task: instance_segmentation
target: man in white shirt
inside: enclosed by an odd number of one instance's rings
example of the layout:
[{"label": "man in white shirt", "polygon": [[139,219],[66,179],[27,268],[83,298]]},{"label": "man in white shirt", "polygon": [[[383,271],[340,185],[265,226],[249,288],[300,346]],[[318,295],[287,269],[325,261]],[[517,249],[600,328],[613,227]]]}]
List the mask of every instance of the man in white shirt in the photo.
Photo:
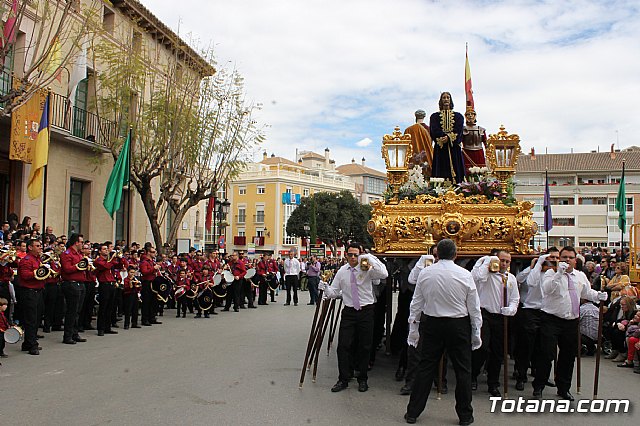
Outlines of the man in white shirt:
[{"label": "man in white shirt", "polygon": [[456,411],[461,425],[470,425],[473,421],[473,416],[471,383],[472,349],[478,349],[482,344],[480,334],[482,319],[478,294],[471,273],[454,263],[457,249],[454,242],[448,238],[438,242],[437,249],[439,261],[421,272],[418,279],[410,309],[410,329],[408,344],[417,347],[418,339],[422,339],[421,358],[405,416],[406,423],[415,423],[417,418],[424,410],[443,352],[446,350],[453,365],[456,377]]},{"label": "man in white shirt", "polygon": [[284,265],[285,283],[287,295],[287,300],[284,306],[289,306],[291,303],[291,290],[293,287],[293,296],[294,306],[298,306],[298,299],[297,290],[299,281],[299,277],[301,269],[300,262],[294,256],[294,251],[290,249],[289,253],[289,257],[284,261]]},{"label": "man in white shirt", "polygon": [[[500,370],[503,362],[504,340],[504,316],[513,317],[517,311],[519,300],[519,293],[516,278],[509,271],[512,256],[506,251],[502,250],[495,256],[485,256],[479,259],[473,269],[472,274],[478,291],[483,321],[481,333],[483,343],[482,347],[473,352],[472,387],[477,389],[477,378],[486,360],[488,392],[495,397],[500,397],[499,384]],[[490,272],[490,265],[492,261],[499,262],[499,272]],[[507,305],[504,302],[505,279],[507,291]]]},{"label": "man in white shirt", "polygon": [[[348,263],[342,266],[336,274],[331,285],[327,286],[321,281],[319,287],[327,297],[332,298],[342,297],[344,306],[341,316],[337,351],[339,371],[338,382],[332,387],[331,392],[338,392],[348,387],[348,380],[353,374],[349,360],[354,341],[357,342],[355,365],[358,371],[359,392],[364,392],[368,390],[367,375],[374,328],[374,304],[375,300],[373,282],[387,278],[388,273],[385,265],[374,256],[370,254],[362,254],[362,247],[357,243],[350,243],[346,253]],[[369,264],[368,271],[361,268],[360,263],[365,258]]]},{"label": "man in white shirt", "polygon": [[544,265],[546,261],[556,264],[559,259],[559,250],[555,247],[550,247],[545,255],[540,256],[532,267],[521,289],[521,298],[522,306],[516,318],[517,326],[519,331],[514,352],[517,378],[516,389],[520,391],[524,390],[524,385],[528,380],[528,370],[531,364],[534,368],[538,361],[539,351],[534,350],[539,347],[540,331],[542,316],[542,281],[546,267]]},{"label": "man in white shirt", "polygon": [[543,390],[551,372],[551,365],[556,353],[556,348],[559,348],[556,369],[556,375],[557,395],[566,400],[573,401],[574,398],[570,392],[574,364],[577,353],[577,337],[579,321],[580,298],[595,302],[606,301],[608,295],[604,292],[598,292],[590,288],[589,282],[584,273],[574,269],[576,264],[576,250],[572,247],[564,247],[560,252],[560,262],[556,271],[549,270],[544,274],[542,288],[542,318],[540,330],[540,360],[536,367],[536,374],[533,383],[533,398],[541,398]]}]

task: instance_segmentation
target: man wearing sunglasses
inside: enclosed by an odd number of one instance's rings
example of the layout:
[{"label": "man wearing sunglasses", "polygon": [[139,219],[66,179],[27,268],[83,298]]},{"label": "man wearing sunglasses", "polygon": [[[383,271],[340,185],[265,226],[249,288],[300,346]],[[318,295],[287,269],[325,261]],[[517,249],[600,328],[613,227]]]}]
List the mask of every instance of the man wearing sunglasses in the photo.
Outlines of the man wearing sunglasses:
[{"label": "man wearing sunglasses", "polygon": [[379,284],[379,280],[387,278],[388,274],[386,266],[371,254],[362,254],[362,247],[357,243],[351,242],[348,247],[346,254],[348,263],[342,266],[337,272],[331,285],[320,282],[319,287],[328,298],[335,298],[342,297],[344,305],[340,325],[340,330],[337,349],[339,372],[338,382],[332,387],[331,392],[338,392],[348,387],[348,380],[353,374],[349,361],[351,349],[355,338],[357,345],[355,364],[358,371],[358,391],[363,392],[368,390],[367,373],[373,337],[374,321],[374,305],[375,301],[374,292],[374,281]]}]

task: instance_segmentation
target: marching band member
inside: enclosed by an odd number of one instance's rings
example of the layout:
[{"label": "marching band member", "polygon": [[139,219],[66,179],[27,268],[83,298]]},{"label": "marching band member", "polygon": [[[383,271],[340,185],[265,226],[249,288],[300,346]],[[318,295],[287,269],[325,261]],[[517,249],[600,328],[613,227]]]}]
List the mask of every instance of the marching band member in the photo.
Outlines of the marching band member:
[{"label": "marching band member", "polygon": [[[84,286],[84,300],[79,314],[78,323],[79,332],[83,332],[86,330],[93,330],[94,328],[91,323],[95,302],[95,295],[97,291],[96,286],[96,273],[94,267],[88,267],[84,272],[83,288]],[[82,253],[85,258],[92,259],[92,252],[91,245],[87,243],[83,244]]]},{"label": "marching band member", "polygon": [[258,263],[256,269],[256,275],[258,283],[258,288],[259,294],[258,301],[258,305],[268,305],[267,300],[267,290],[268,286],[267,281],[268,266],[269,254],[264,254]]},{"label": "marching band member", "polygon": [[17,261],[13,259],[9,259],[9,248],[5,246],[4,253],[0,257],[0,298],[5,298],[8,302],[6,314],[7,318],[12,318],[12,297],[10,289],[12,281],[14,277],[14,268],[18,267]]},{"label": "marching band member", "polygon": [[99,285],[99,301],[97,325],[98,336],[104,336],[104,334],[118,334],[118,332],[111,329],[113,306],[115,294],[115,286],[117,281],[114,274],[114,270],[123,266],[121,258],[115,254],[111,255],[108,243],[100,244],[99,255],[95,260],[97,278]]},{"label": "marching band member", "polygon": [[60,255],[62,284],[61,288],[66,304],[63,343],[68,344],[76,344],[76,342],[86,342],[86,339],[79,336],[79,329],[78,324],[79,314],[82,308],[85,294],[83,282],[86,276],[84,271],[77,266],[83,259],[82,249],[84,240],[82,235],[72,234],[69,238],[66,246],[67,250]]},{"label": "marching band member", "polygon": [[40,308],[42,301],[44,285],[44,281],[37,278],[35,272],[43,265],[40,258],[42,251],[42,244],[40,240],[31,239],[28,243],[28,254],[19,262],[18,269],[18,273],[21,288],[19,302],[22,307],[22,312],[24,327],[24,340],[22,344],[22,350],[27,351],[31,355],[39,355],[39,349],[37,338],[38,321],[41,316]]},{"label": "marching band member", "polygon": [[0,358],[8,358],[4,351],[5,346],[5,342],[4,333],[10,326],[5,314],[9,303],[7,298],[0,297]]},{"label": "marching band member", "polygon": [[[499,377],[503,361],[508,362],[508,360],[503,360],[504,342],[503,338],[504,332],[504,316],[513,317],[517,311],[519,300],[519,293],[516,278],[509,271],[511,256],[507,251],[501,250],[494,256],[485,256],[480,259],[473,268],[472,273],[478,292],[482,316],[482,325],[481,334],[483,345],[473,352],[472,375],[472,387],[477,389],[477,379],[481,368],[486,361],[488,392],[495,397],[501,397],[499,389],[500,382]],[[508,306],[504,306],[503,297],[505,277],[506,281]],[[492,270],[492,262],[500,264],[497,271]]]},{"label": "marching band member", "polygon": [[[206,289],[210,288],[214,284],[212,283],[213,277],[209,265],[203,264],[201,275],[202,281],[199,283],[197,291],[199,296],[204,293]],[[204,310],[204,319],[205,318],[210,318],[210,310],[213,315],[218,315],[214,311],[215,306],[213,304],[209,310],[205,310],[200,305],[200,296],[194,302],[197,312],[195,318],[200,318]]]},{"label": "marching band member", "polygon": [[224,311],[229,311],[233,300],[233,306],[234,312],[238,312],[241,305],[241,297],[242,293],[241,288],[243,279],[246,274],[246,268],[244,262],[240,261],[238,256],[238,252],[234,251],[230,257],[228,267],[234,278],[232,282],[227,283],[227,296]]},{"label": "marching band member", "polygon": [[138,324],[138,306],[139,292],[141,291],[142,285],[140,281],[136,277],[137,269],[133,266],[129,266],[127,269],[127,276],[124,280],[123,286],[124,318],[125,316],[124,325],[124,329],[135,328],[141,328]]},{"label": "marching band member", "polygon": [[180,318],[180,311],[182,311],[182,318],[186,318],[187,305],[190,300],[187,296],[191,289],[191,281],[187,275],[186,269],[181,269],[178,276],[178,280],[176,280],[176,286],[179,291],[181,288],[181,294],[176,297],[176,318]]},{"label": "marching band member", "polygon": [[[348,381],[353,373],[350,363],[350,358],[353,344],[357,342],[355,365],[359,372],[358,381],[359,385],[358,390],[362,392],[368,391],[367,374],[373,337],[374,315],[374,280],[382,280],[388,276],[386,266],[371,254],[362,254],[362,247],[358,244],[353,242],[348,245],[346,254],[348,263],[339,269],[330,287],[323,283],[319,283],[319,289],[324,290],[327,297],[332,298],[342,297],[344,305],[342,312],[338,345],[337,349],[339,372],[338,382],[332,387],[331,392],[338,392],[348,387]],[[366,268],[362,264],[365,260],[369,263]]]},{"label": "marching band member", "polygon": [[556,368],[556,377],[557,395],[566,400],[573,401],[574,397],[570,392],[574,364],[577,353],[577,345],[580,299],[584,299],[601,303],[607,300],[607,293],[594,291],[590,287],[590,283],[583,272],[575,270],[576,258],[575,248],[567,246],[560,250],[560,262],[557,267],[557,271],[547,270],[543,276],[542,293],[542,319],[540,328],[541,358],[536,368],[535,378],[533,382],[533,398],[541,398],[551,370],[551,364],[559,347]]},{"label": "marching band member", "polygon": [[[54,319],[56,314],[58,294],[60,291],[60,266],[59,262],[52,260],[49,264],[54,273],[50,277],[45,280],[45,285],[43,294],[44,310],[44,324],[43,329],[44,333],[50,333],[52,325],[55,323]],[[50,259],[53,254],[53,249],[49,248],[46,251]]]},{"label": "marching band member", "polygon": [[161,267],[155,263],[154,258],[156,256],[157,252],[155,248],[151,246],[145,246],[143,255],[140,257],[139,268],[142,275],[142,305],[141,309],[142,317],[142,326],[150,326],[154,324],[161,324],[161,322],[157,321],[155,316],[157,303],[157,298],[151,287],[152,283]]},{"label": "marching band member", "polygon": [[[275,291],[279,285],[277,275],[279,272],[279,267],[277,261],[273,258],[271,254],[267,254],[267,274],[266,278],[267,284],[269,288],[270,298],[270,302],[275,303]],[[266,299],[266,293],[265,295],[265,301]]]}]

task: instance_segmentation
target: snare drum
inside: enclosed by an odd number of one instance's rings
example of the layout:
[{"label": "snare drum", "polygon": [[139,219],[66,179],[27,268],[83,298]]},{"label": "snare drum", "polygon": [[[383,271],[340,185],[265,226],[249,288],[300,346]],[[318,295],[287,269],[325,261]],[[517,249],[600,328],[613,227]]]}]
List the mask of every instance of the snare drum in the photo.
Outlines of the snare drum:
[{"label": "snare drum", "polygon": [[19,342],[23,339],[24,333],[21,327],[17,325],[16,325],[7,329],[4,333],[4,338],[6,342],[10,344],[14,344]]},{"label": "snare drum", "polygon": [[223,276],[226,282],[230,284],[231,283],[234,281],[234,275],[229,271],[227,270],[223,272]]},{"label": "snare drum", "polygon": [[245,277],[245,279],[251,279],[256,273],[256,269],[252,268],[251,268],[247,270]]}]

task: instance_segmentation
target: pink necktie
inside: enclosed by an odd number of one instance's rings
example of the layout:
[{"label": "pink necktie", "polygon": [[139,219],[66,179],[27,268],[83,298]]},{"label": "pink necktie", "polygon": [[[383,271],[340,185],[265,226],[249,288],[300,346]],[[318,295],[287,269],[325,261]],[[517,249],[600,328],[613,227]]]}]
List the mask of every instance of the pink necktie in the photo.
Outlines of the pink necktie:
[{"label": "pink necktie", "polygon": [[351,294],[352,298],[353,306],[354,309],[359,310],[361,309],[357,287],[356,270],[355,268],[351,268]]},{"label": "pink necktie", "polygon": [[574,316],[574,317],[579,318],[579,307],[580,305],[575,286],[571,278],[571,274],[567,274],[568,282],[568,291],[570,296],[572,308],[572,312]]}]

